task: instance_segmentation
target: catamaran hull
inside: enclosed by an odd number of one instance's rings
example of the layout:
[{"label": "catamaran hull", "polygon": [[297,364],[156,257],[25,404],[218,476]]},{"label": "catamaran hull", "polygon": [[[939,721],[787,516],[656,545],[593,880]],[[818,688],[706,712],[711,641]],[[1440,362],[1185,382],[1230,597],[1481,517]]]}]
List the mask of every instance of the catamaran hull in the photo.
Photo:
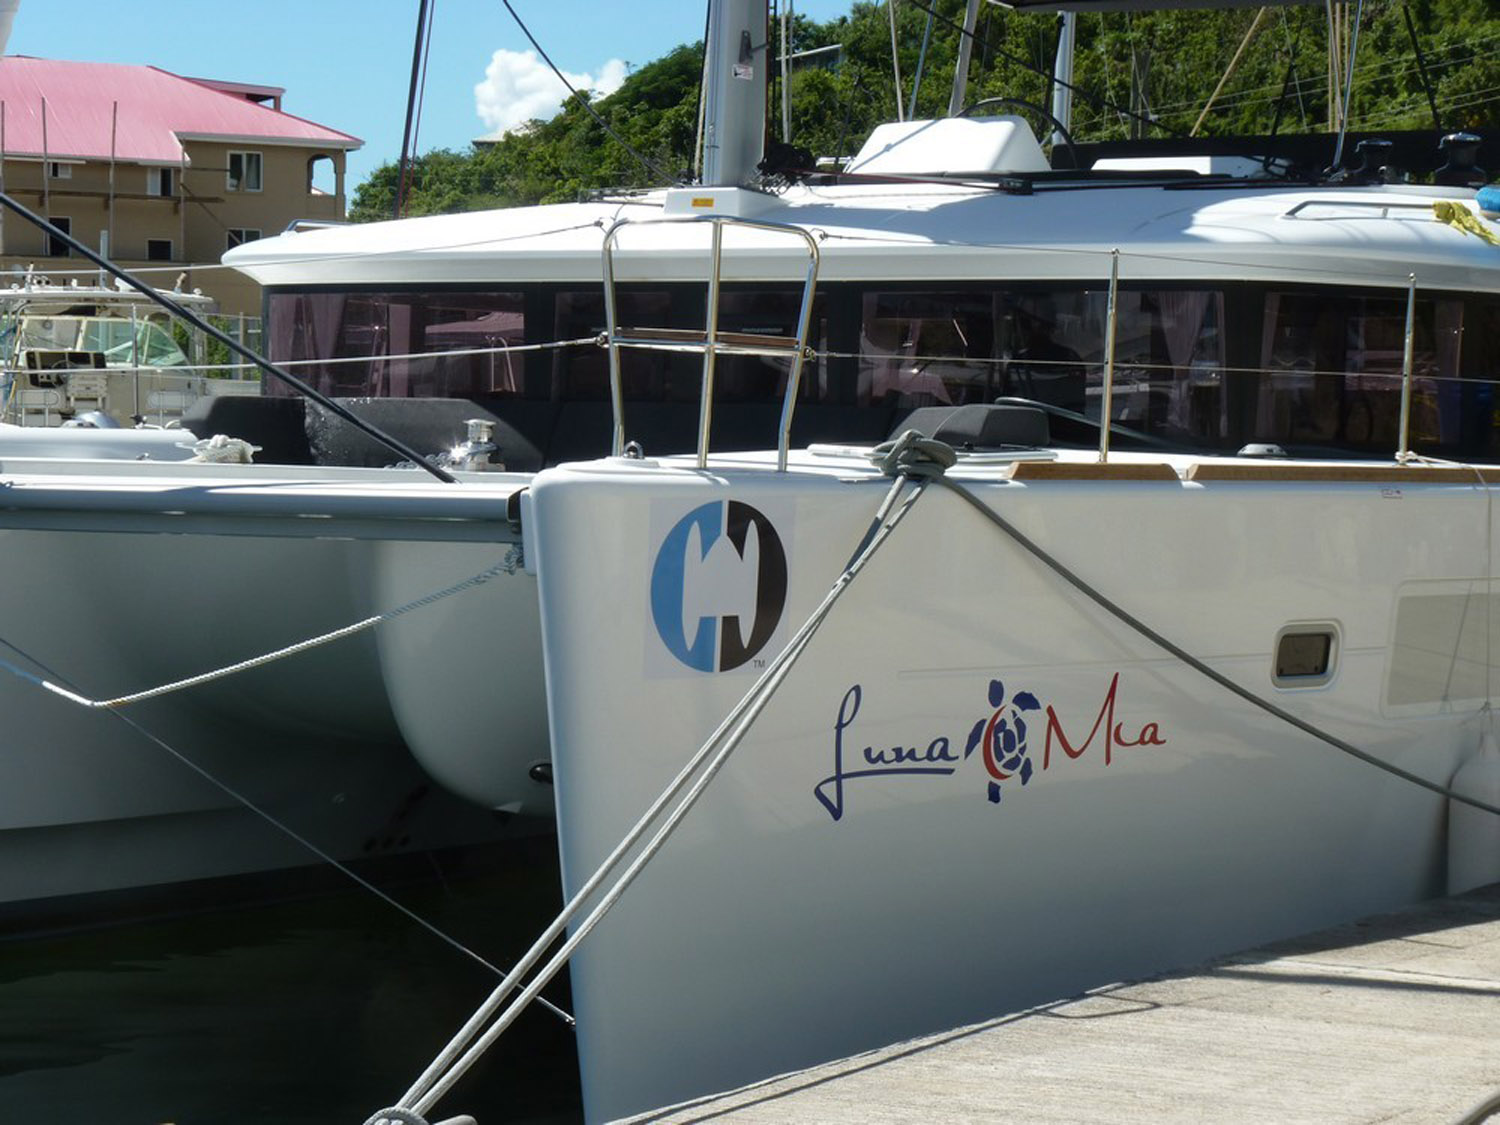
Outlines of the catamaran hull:
[{"label": "catamaran hull", "polygon": [[[535,577],[523,571],[519,551],[510,556],[509,571],[492,578],[477,596],[451,598],[383,625],[375,636],[386,692],[404,739],[426,772],[450,791],[484,808],[551,819],[554,810]],[[500,528],[498,542],[469,543],[389,542],[379,546],[373,581],[375,605],[401,605],[431,590],[463,582],[501,563],[518,543],[508,528]]]},{"label": "catamaran hull", "polygon": [[[587,1117],[608,1120],[938,1029],[948,1028],[1424,897],[1442,889],[1442,798],[1353,760],[1228,694],[1083,597],[950,494],[932,487],[843,596],[793,672],[688,818],[571,963]],[[1113,481],[976,484],[978,495],[1075,572],[1234,681],[1394,764],[1441,783],[1479,740],[1492,543],[1484,488],[1354,483]],[[535,485],[531,540],[539,575],[565,889],[575,891],[757,677],[852,556],[888,483],[864,473],[683,472],[619,464],[544,472]],[[1272,682],[1278,634],[1289,628],[1331,634],[1335,655],[1326,682],[1298,688]],[[780,611],[773,631],[763,628],[766,605]]]},{"label": "catamaran hull", "polygon": [[[526,829],[441,789],[412,759],[385,694],[376,629],[365,630],[232,675],[115,709],[85,708],[38,685],[43,678],[94,700],[106,700],[222,668],[349,625],[393,606],[379,603],[373,573],[389,537],[431,532],[424,520],[371,522],[365,492],[287,503],[277,482],[246,467],[160,467],[129,473],[117,466],[108,482],[86,476],[14,478],[0,511],[0,540],[13,580],[0,586],[0,708],[6,716],[5,752],[0,763],[0,903],[40,911],[66,897],[319,863],[310,847],[344,860],[502,839]],[[251,801],[305,843],[245,807]],[[413,598],[444,585],[429,574]],[[436,519],[446,542],[458,520]]]}]

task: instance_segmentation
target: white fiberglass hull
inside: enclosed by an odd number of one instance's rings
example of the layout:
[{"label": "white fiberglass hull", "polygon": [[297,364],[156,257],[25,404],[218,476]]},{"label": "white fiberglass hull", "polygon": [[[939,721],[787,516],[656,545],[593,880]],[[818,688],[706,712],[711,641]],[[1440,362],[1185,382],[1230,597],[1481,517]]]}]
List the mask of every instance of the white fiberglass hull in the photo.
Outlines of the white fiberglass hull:
[{"label": "white fiberglass hull", "polygon": [[[334,473],[312,487],[285,470],[248,467],[36,464],[29,473],[10,472],[0,507],[0,537],[13,578],[0,586],[0,708],[6,716],[6,751],[0,767],[0,904],[35,904],[67,896],[313,864],[319,857],[243,805],[243,796],[323,852],[343,860],[498,839],[514,832],[490,812],[437,788],[410,755],[384,691],[377,626],[252,669],[119,709],[87,709],[45,690],[20,672],[49,679],[94,700],[110,699],[223,667],[356,623],[393,605],[377,603],[373,573],[380,552],[402,537],[492,535],[490,524],[423,498],[403,507],[402,490],[426,491],[416,474]],[[414,598],[447,584],[430,575]],[[505,545],[485,544],[488,561],[502,557]],[[434,603],[475,602],[467,591]],[[437,519],[413,515],[431,507]],[[419,622],[424,606],[405,615]]]},{"label": "white fiberglass hull", "polygon": [[[479,596],[451,598],[383,625],[375,637],[387,696],[404,739],[425,771],[448,790],[483,808],[551,819],[554,810],[535,577],[520,570],[516,556],[516,570],[488,583]],[[373,580],[373,606],[397,606],[482,572],[504,556],[509,544],[400,541],[380,544]]]},{"label": "white fiberglass hull", "polygon": [[[795,670],[673,838],[581,948],[571,967],[588,1119],[602,1121],[1418,899],[1442,889],[1442,798],[1353,760],[1231,696],[1085,599],[949,493],[932,486],[843,597]],[[1377,481],[1014,480],[969,476],[981,498],[1085,579],[1229,678],[1385,760],[1442,783],[1478,741],[1486,683],[1484,593],[1492,565],[1488,492],[1470,480],[1402,486]],[[704,473],[617,462],[550,470],[537,478],[528,547],[539,572],[564,882],[572,894],[631,826],[825,594],[854,551],[889,483],[854,465],[781,475],[721,466]],[[1272,655],[1281,629],[1312,624],[1337,636],[1331,680],[1297,690],[1272,685]],[[730,671],[695,671],[690,663],[732,663],[693,639],[730,632],[764,646]],[[772,537],[786,557],[785,605],[772,634],[743,625],[778,600]]]}]

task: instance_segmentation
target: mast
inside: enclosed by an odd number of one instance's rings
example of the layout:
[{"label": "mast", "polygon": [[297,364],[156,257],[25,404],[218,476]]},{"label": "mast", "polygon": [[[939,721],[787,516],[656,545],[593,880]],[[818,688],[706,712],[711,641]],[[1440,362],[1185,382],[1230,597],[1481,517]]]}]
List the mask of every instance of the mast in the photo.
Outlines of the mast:
[{"label": "mast", "polygon": [[709,12],[707,61],[704,86],[705,102],[703,184],[707,186],[735,186],[749,183],[764,153],[767,79],[768,41],[766,0],[713,0]]},{"label": "mast", "polygon": [[[1071,129],[1071,112],[1073,100],[1074,53],[1077,12],[1065,9],[1060,15],[1059,35],[1054,66],[1054,78],[1051,110],[1054,117],[1065,129]],[[1060,132],[1055,131],[1052,140],[1054,146],[1065,143],[1065,139]]]},{"label": "mast", "polygon": [[949,109],[949,117],[957,116],[964,110],[968,75],[975,29],[977,25],[980,0],[968,0],[959,45]]}]

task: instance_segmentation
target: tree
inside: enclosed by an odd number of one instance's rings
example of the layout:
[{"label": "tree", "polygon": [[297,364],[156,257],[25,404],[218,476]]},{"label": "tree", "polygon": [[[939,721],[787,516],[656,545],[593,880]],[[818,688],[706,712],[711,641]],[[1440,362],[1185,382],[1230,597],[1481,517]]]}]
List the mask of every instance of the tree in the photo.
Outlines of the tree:
[{"label": "tree", "polygon": [[[1119,139],[1140,131],[1185,135],[1193,128],[1220,76],[1253,26],[1254,32],[1238,67],[1199,128],[1205,135],[1316,131],[1328,126],[1327,22],[1322,5],[1271,7],[1258,23],[1255,9],[1089,13],[1077,21],[1074,130],[1079,139]],[[613,95],[589,103],[620,139],[613,139],[578,99],[569,99],[557,116],[513,130],[496,143],[461,152],[434,150],[416,158],[408,172],[408,215],[574,200],[589,191],[652,187],[687,177],[694,163],[702,45],[684,45],[633,72]],[[1430,84],[1444,130],[1491,125],[1500,99],[1500,9],[1495,0],[1411,0],[1410,15],[1423,42],[1425,72],[1407,34],[1404,0],[1366,0],[1350,117],[1352,129],[1419,129],[1433,126],[1424,79]],[[848,14],[821,24],[797,16],[793,41],[799,50],[840,44],[836,62],[829,54],[791,68],[792,141],[819,156],[850,156],[875,126],[896,116],[897,100],[887,3],[856,0]],[[968,81],[968,102],[1002,96],[1050,107],[1057,16],[1008,12],[987,4],[978,25]],[[909,105],[921,62],[917,117],[946,114],[965,0],[929,0],[905,0],[897,4],[901,106]],[[397,182],[396,165],[386,163],[355,189],[349,218],[364,221],[391,217]],[[1144,125],[1130,115],[1133,81],[1150,122]],[[773,77],[768,104],[780,107],[780,75]],[[1029,114],[1040,134],[1051,132],[1044,116]],[[924,55],[922,44],[930,17],[933,29]],[[780,112],[772,112],[773,136],[780,130]]]}]

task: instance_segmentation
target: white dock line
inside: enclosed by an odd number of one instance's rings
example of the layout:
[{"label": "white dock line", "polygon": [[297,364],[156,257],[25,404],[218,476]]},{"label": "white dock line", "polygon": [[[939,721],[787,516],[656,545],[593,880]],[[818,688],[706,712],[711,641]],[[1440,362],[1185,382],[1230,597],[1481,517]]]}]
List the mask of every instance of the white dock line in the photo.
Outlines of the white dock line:
[{"label": "white dock line", "polygon": [[49,692],[87,709],[118,709],[146,700],[170,694],[237,674],[342,639],[487,582],[502,573],[513,574],[521,567],[520,547],[513,545],[502,561],[458,583],[428,594],[390,610],[342,627],[230,665],[133,693],[104,700],[91,699],[53,682],[9,665],[11,671],[38,684]]}]

